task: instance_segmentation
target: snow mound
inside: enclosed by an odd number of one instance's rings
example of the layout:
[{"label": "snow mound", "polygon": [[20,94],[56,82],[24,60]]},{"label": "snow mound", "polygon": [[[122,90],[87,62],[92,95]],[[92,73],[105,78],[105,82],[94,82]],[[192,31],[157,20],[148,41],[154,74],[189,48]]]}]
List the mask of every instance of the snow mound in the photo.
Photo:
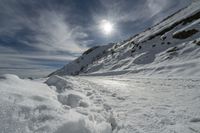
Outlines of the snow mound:
[{"label": "snow mound", "polygon": [[[112,133],[112,128],[111,123],[109,123],[101,113],[93,112],[89,111],[95,107],[90,106],[88,99],[85,95],[80,92],[76,90],[71,90],[65,89],[59,93],[40,81],[36,81],[24,79],[20,79],[20,78],[14,75],[1,75],[0,80],[0,131],[6,133],[24,133],[22,132],[31,133],[46,133],[44,132],[53,133]],[[56,85],[60,91],[63,89],[61,85],[67,86],[70,81],[66,79],[54,76],[47,80],[49,85]],[[100,122],[99,118],[103,118]]]},{"label": "snow mound", "polygon": [[16,75],[10,74],[3,74],[5,75],[0,75],[0,79],[6,79],[17,80],[21,79]]},{"label": "snow mound", "polygon": [[67,105],[71,107],[71,108],[80,107],[78,106],[84,107],[88,107],[89,105],[89,104],[86,99],[85,96],[84,96],[80,93],[75,92],[71,92],[67,94],[62,94],[58,95],[58,101],[60,101],[63,105]]},{"label": "snow mound", "polygon": [[87,118],[82,117],[78,114],[71,114],[72,121],[69,121],[65,123],[56,130],[55,133],[110,133],[112,132],[111,127],[108,123],[93,124],[93,123],[88,120],[87,119]]}]

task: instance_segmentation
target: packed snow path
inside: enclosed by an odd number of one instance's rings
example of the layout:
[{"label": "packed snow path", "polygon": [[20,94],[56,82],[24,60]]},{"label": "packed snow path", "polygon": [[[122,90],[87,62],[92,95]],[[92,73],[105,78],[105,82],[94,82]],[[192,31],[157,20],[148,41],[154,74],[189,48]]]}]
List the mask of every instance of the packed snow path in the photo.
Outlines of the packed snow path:
[{"label": "packed snow path", "polygon": [[48,79],[44,79],[35,81],[21,79],[13,75],[5,75],[0,78],[0,131],[3,133],[59,133],[140,133],[200,133],[200,80],[196,79],[171,79],[149,78],[132,78],[132,76],[88,76],[66,77],[53,76]]},{"label": "packed snow path", "polygon": [[123,133],[188,133],[200,133],[200,84],[199,80],[185,79],[178,79],[138,78],[128,78],[125,76],[121,77],[81,77],[77,78],[80,84],[88,84],[88,88],[95,91],[99,95],[104,98],[104,104],[108,105],[113,111],[115,115],[115,119],[117,124],[116,132]]}]

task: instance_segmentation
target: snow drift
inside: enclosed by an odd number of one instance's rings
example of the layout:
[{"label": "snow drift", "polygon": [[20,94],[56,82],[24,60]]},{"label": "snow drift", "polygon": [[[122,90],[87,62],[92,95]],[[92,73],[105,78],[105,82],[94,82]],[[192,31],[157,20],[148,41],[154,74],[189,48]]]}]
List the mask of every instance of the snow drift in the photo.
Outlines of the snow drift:
[{"label": "snow drift", "polygon": [[64,91],[58,93],[55,88],[60,89],[60,87],[55,81],[61,81],[63,86],[67,88],[67,84],[71,81],[60,80],[63,78],[57,76],[46,81],[49,83],[51,83],[52,87],[50,87],[45,84],[41,82],[32,81],[25,79],[21,79],[17,76],[8,74],[0,77],[0,131],[3,133],[46,133],[44,132],[53,133],[112,133],[112,128],[111,123],[109,120],[111,116],[111,112],[106,111],[101,105],[100,107],[101,113],[96,111],[96,107],[85,95],[75,88],[68,90]]}]

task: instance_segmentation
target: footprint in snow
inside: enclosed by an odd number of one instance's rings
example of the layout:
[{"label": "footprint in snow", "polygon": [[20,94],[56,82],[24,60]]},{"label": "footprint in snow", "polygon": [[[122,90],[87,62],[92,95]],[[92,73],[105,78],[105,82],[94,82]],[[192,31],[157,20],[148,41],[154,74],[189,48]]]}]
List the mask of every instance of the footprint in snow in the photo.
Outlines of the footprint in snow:
[{"label": "footprint in snow", "polygon": [[121,100],[125,100],[125,98],[123,97],[117,97],[117,99]]},{"label": "footprint in snow", "polygon": [[200,122],[200,118],[192,118],[190,121],[190,122],[195,123]]},{"label": "footprint in snow", "polygon": [[91,92],[87,92],[86,96],[90,96],[94,93]]},{"label": "footprint in snow", "polygon": [[115,97],[116,97],[116,95],[118,94],[114,93],[110,96]]},{"label": "footprint in snow", "polygon": [[103,105],[105,109],[106,111],[107,109],[107,111],[112,109],[111,106],[105,103]]}]

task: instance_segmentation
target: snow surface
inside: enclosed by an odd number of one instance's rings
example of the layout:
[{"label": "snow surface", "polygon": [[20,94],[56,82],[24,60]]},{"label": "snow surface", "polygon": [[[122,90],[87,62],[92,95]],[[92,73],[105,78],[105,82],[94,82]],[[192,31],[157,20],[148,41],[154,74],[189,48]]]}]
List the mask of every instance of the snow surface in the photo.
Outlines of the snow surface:
[{"label": "snow surface", "polygon": [[[136,78],[132,75],[110,76],[93,76],[61,77],[57,76],[51,77],[49,79],[42,79],[37,81],[33,81],[21,79],[14,75],[4,75],[0,77],[0,131],[3,133],[77,133],[158,133],[196,133],[200,132],[200,89],[200,79],[182,79],[150,78]],[[61,91],[57,91],[61,87],[55,88],[61,82],[66,82],[66,88]],[[74,87],[69,89],[68,88],[68,83]],[[43,83],[44,80],[47,82]],[[45,83],[50,84],[50,86]]]},{"label": "snow surface", "polygon": [[4,75],[0,77],[0,132],[3,133],[53,133],[111,133],[112,129],[109,119],[112,118],[111,112],[105,110],[101,104],[98,106],[90,102],[88,98],[83,94],[79,88],[76,88],[79,90],[71,90],[60,93],[57,93],[56,88],[47,86],[45,83],[21,79],[14,75]]}]

